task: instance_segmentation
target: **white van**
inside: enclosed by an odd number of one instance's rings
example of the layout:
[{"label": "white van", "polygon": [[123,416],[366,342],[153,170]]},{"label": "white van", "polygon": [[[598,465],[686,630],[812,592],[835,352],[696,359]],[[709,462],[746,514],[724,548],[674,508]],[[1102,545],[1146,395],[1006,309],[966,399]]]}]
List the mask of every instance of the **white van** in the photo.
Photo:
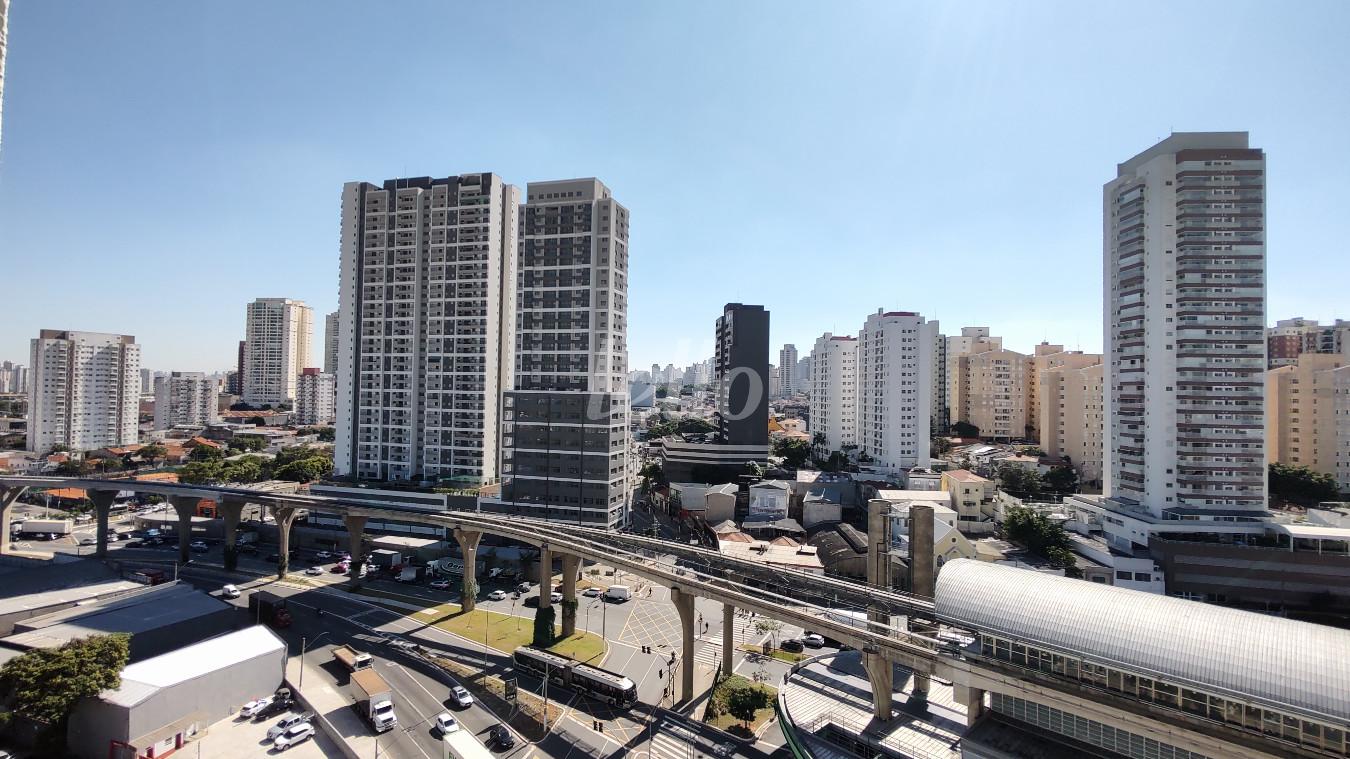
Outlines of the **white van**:
[{"label": "white van", "polygon": [[227,584],[222,587],[221,592],[221,597],[229,599],[235,599],[240,597],[240,591],[234,584]]},{"label": "white van", "polygon": [[604,594],[605,599],[610,601],[619,602],[628,601],[631,597],[631,589],[625,585],[611,585],[606,590]]}]

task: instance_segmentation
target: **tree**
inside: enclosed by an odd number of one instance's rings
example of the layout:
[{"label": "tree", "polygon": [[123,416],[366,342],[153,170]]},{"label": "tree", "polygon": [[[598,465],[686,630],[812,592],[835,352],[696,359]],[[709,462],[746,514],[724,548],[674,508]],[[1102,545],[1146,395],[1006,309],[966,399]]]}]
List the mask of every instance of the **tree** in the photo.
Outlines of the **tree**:
[{"label": "tree", "polygon": [[1050,469],[1042,479],[1044,487],[1052,492],[1064,494],[1079,492],[1079,477],[1077,472],[1072,466],[1057,466]]},{"label": "tree", "polygon": [[179,469],[177,473],[179,482],[186,484],[203,485],[215,484],[220,481],[223,467],[219,461],[193,461]]},{"label": "tree", "polygon": [[655,389],[655,398],[666,398],[668,394],[666,387],[662,386]]},{"label": "tree", "polygon": [[811,442],[813,448],[819,451],[824,451],[829,447],[828,438],[825,433],[817,431],[813,434]]},{"label": "tree", "polygon": [[317,454],[303,459],[291,461],[275,468],[272,473],[272,477],[276,479],[300,482],[312,482],[329,476],[333,469],[333,462],[331,458]]},{"label": "tree", "polygon": [[71,459],[59,464],[56,469],[56,474],[64,476],[87,476],[93,473],[95,469],[95,464],[92,460],[86,459],[77,460]]},{"label": "tree", "polygon": [[1039,475],[1036,471],[1013,464],[1001,464],[997,473],[1000,489],[1018,498],[1030,498],[1040,493],[1042,489],[1042,483]]},{"label": "tree", "polygon": [[775,442],[773,448],[773,454],[784,459],[784,466],[790,469],[798,469],[805,465],[811,454],[811,448],[808,441],[797,438],[784,438]]},{"label": "tree", "polygon": [[770,636],[770,649],[777,649],[777,637],[783,627],[783,623],[779,620],[768,618],[761,618],[756,621],[754,627],[757,634]]},{"label": "tree", "polygon": [[952,426],[952,430],[955,435],[964,438],[978,438],[980,430],[974,425],[964,421],[957,421]]},{"label": "tree", "polygon": [[[554,627],[555,617],[554,607],[550,606],[538,608],[535,614],[532,645],[543,648],[553,645],[555,631]],[[547,588],[541,588],[541,593],[547,592]]]},{"label": "tree", "polygon": [[52,445],[48,452],[48,455],[68,452],[71,450],[69,446],[59,443]]},{"label": "tree", "polygon": [[752,684],[747,683],[729,689],[726,696],[726,704],[727,712],[747,726],[754,721],[757,711],[761,708],[765,698],[764,692]]},{"label": "tree", "polygon": [[255,426],[266,426],[266,418],[262,416],[249,417],[248,422],[249,424]]},{"label": "tree", "polygon": [[260,451],[267,447],[267,439],[259,435],[234,435],[230,441],[229,448],[244,451]]},{"label": "tree", "polygon": [[66,733],[66,723],[72,711],[80,700],[120,686],[120,675],[129,658],[129,634],[96,635],[71,641],[55,649],[37,649],[17,656],[0,667],[0,692],[15,713],[45,726],[43,738],[49,754],[62,755],[61,747]]},{"label": "tree", "polygon": [[189,459],[196,462],[218,461],[224,458],[224,452],[220,449],[212,445],[202,444],[198,444],[192,448]]},{"label": "tree", "polygon": [[139,457],[152,463],[160,461],[167,457],[168,453],[166,446],[156,443],[151,443],[140,448],[136,453]]},{"label": "tree", "polygon": [[258,457],[250,456],[246,456],[226,462],[223,466],[219,476],[222,481],[240,483],[250,483],[259,481],[263,479],[263,460]]},{"label": "tree", "polygon": [[944,436],[936,436],[931,439],[930,448],[932,455],[936,456],[940,456],[944,455],[950,451],[952,446],[948,438]]},{"label": "tree", "polygon": [[332,427],[322,427],[317,430],[318,439],[322,442],[335,442],[335,429]]},{"label": "tree", "polygon": [[1071,577],[1079,574],[1071,548],[1072,542],[1062,525],[1049,519],[1045,514],[1025,507],[1008,508],[1003,528],[1009,539],[1026,547],[1029,551],[1045,557],[1055,566],[1065,570]]},{"label": "tree", "polygon": [[1269,467],[1269,489],[1271,497],[1284,501],[1306,504],[1314,504],[1324,501],[1336,500],[1338,496],[1338,489],[1336,481],[1332,475],[1314,471],[1305,466],[1296,466],[1273,462]]}]

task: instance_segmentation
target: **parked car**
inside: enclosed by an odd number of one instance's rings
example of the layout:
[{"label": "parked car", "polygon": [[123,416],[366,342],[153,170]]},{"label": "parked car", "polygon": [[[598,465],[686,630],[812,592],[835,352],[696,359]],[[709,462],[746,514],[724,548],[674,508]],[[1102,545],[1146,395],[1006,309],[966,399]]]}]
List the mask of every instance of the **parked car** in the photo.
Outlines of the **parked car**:
[{"label": "parked car", "polygon": [[239,716],[244,719],[251,719],[272,703],[274,699],[271,695],[263,698],[253,700],[248,702],[240,709]]},{"label": "parked car", "polygon": [[494,601],[506,600],[506,593],[502,590],[498,589],[490,592],[487,596],[488,599]]},{"label": "parked car", "polygon": [[305,575],[322,575],[324,572],[323,568],[319,566],[311,566],[305,570]]},{"label": "parked car", "polygon": [[598,586],[592,586],[585,589],[582,594],[588,597],[597,597],[601,595],[602,591]]},{"label": "parked car", "polygon": [[295,704],[294,700],[288,697],[278,696],[274,696],[269,703],[257,712],[254,718],[257,721],[263,721],[277,715],[285,712],[292,708]]},{"label": "parked car", "polygon": [[448,590],[450,587],[450,582],[446,580],[436,580],[429,583],[429,587],[432,589],[441,590]]},{"label": "parked car", "polygon": [[435,720],[436,726],[439,732],[444,735],[458,731],[460,727],[454,716],[447,712],[438,715]]},{"label": "parked car", "polygon": [[194,541],[189,544],[189,548],[194,552],[203,553],[208,551],[208,546],[204,541],[198,540],[199,541]]},{"label": "parked car", "polygon": [[288,729],[273,741],[273,750],[282,751],[312,738],[316,730],[310,722],[303,722]]},{"label": "parked car", "polygon": [[274,740],[291,728],[303,723],[307,723],[311,721],[313,717],[313,713],[305,713],[301,714],[293,714],[282,718],[278,723],[268,730],[267,736],[268,740]]},{"label": "parked car", "polygon": [[241,594],[237,586],[230,584],[225,584],[221,590],[221,597],[229,599],[234,599],[239,598]]},{"label": "parked car", "polygon": [[332,553],[328,551],[320,551],[315,554],[315,557],[317,560],[324,561],[328,560],[332,558]]},{"label": "parked car", "polygon": [[330,572],[336,574],[343,574],[348,572],[350,567],[345,563],[339,563],[334,565],[330,568]]},{"label": "parked car", "polygon": [[503,750],[509,749],[515,746],[515,737],[505,725],[499,724],[490,729],[490,745],[494,745]]},{"label": "parked car", "polygon": [[473,705],[474,700],[471,694],[463,686],[457,685],[450,688],[450,698],[455,705],[461,708],[467,708]]},{"label": "parked car", "polygon": [[781,642],[780,647],[785,652],[799,653],[803,651],[805,647],[803,642],[801,640],[793,639],[789,639]]},{"label": "parked car", "polygon": [[555,591],[550,594],[551,603],[560,603],[563,599],[563,594]]},{"label": "parked car", "polygon": [[800,638],[805,647],[814,648],[822,648],[825,644],[825,639],[821,635],[813,633],[809,633]]},{"label": "parked car", "polygon": [[531,589],[531,584],[528,582],[521,582],[516,586],[516,590],[521,593],[528,593]]}]

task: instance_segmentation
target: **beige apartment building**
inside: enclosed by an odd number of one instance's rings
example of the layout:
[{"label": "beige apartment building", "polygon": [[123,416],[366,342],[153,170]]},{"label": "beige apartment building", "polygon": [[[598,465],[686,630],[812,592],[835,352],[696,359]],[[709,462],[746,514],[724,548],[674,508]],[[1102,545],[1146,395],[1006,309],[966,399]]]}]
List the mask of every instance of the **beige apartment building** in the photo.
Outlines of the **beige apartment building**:
[{"label": "beige apartment building", "polygon": [[941,380],[944,384],[944,396],[941,400],[945,403],[945,412],[942,416],[948,426],[961,420],[957,403],[960,393],[959,358],[986,351],[1002,349],[1002,338],[990,335],[990,327],[962,327],[960,335],[941,336],[944,350],[941,359],[943,363]]},{"label": "beige apartment building", "polygon": [[1038,373],[1036,385],[1040,399],[1038,423],[1040,446],[1050,458],[1067,458],[1078,472],[1081,481],[1086,484],[1101,483],[1103,465],[1102,444],[1104,425],[1103,367],[1100,354],[1076,354],[1084,358],[1096,358],[1094,365],[1077,366],[1078,358],[1057,366],[1050,367]]},{"label": "beige apartment building", "polygon": [[1031,381],[1028,386],[1029,397],[1028,404],[1028,422],[1029,426],[1028,439],[1037,441],[1041,436],[1042,396],[1040,390],[1040,377],[1046,371],[1060,367],[1082,368],[1101,363],[1101,354],[1086,354],[1080,351],[1065,351],[1064,346],[1043,342],[1035,347],[1031,360]]},{"label": "beige apartment building", "polygon": [[1292,364],[1269,370],[1266,374],[1266,461],[1306,467],[1335,476],[1342,491],[1350,491],[1350,358],[1339,354],[1304,353]]},{"label": "beige apartment building", "polygon": [[996,349],[982,352],[958,356],[955,362],[956,372],[952,402],[952,420],[968,422],[978,427],[982,438],[996,440],[1022,439],[1027,437],[1030,424],[1029,408],[1032,365],[1031,357],[1011,350]]}]

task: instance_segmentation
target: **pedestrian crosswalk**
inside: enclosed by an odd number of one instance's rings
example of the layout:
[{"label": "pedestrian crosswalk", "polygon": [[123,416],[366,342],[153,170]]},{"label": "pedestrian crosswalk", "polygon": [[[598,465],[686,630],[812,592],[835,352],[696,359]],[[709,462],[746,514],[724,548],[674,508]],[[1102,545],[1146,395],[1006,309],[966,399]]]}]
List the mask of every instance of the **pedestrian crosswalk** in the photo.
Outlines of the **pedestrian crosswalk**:
[{"label": "pedestrian crosswalk", "polygon": [[650,746],[649,759],[695,759],[694,745],[670,729],[662,729],[658,728],[650,738]]},{"label": "pedestrian crosswalk", "polygon": [[[723,636],[721,630],[698,636],[695,654],[696,661],[715,667],[721,663]],[[770,637],[767,633],[756,631],[753,619],[739,617],[734,620],[733,640],[736,650],[742,650],[746,644],[759,645]],[[800,637],[803,633],[802,628],[785,624],[777,633],[776,637],[779,642],[792,638]]]}]

